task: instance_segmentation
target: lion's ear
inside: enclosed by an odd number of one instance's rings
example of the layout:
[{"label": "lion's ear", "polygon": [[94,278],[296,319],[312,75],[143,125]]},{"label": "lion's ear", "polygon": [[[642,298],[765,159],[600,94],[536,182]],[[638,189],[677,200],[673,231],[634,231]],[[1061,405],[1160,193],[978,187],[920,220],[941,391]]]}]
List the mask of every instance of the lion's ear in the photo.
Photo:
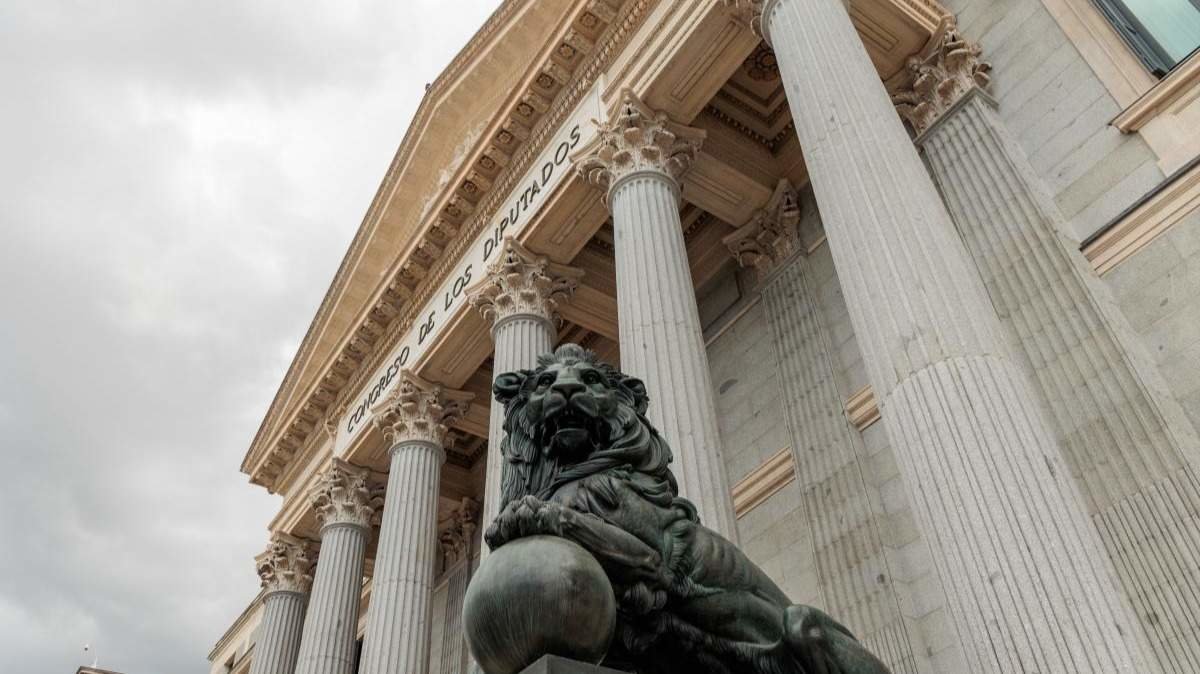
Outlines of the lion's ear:
[{"label": "lion's ear", "polygon": [[648,404],[648,396],[644,382],[637,378],[633,377],[625,377],[620,381],[620,386],[623,391],[632,398],[633,404],[638,413],[644,415],[646,412]]},{"label": "lion's ear", "polygon": [[519,395],[523,385],[527,379],[532,374],[532,370],[522,370],[515,372],[504,373],[495,378],[493,385],[493,395],[498,403],[505,405]]}]

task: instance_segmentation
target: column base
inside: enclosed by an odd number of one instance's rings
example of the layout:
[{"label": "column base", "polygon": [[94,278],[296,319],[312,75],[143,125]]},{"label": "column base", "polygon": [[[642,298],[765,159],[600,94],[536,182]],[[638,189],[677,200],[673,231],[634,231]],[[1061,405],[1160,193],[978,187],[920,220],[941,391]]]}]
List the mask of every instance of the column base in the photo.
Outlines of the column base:
[{"label": "column base", "polygon": [[521,674],[627,674],[624,672],[596,665],[589,664],[553,655],[546,655],[521,672]]}]

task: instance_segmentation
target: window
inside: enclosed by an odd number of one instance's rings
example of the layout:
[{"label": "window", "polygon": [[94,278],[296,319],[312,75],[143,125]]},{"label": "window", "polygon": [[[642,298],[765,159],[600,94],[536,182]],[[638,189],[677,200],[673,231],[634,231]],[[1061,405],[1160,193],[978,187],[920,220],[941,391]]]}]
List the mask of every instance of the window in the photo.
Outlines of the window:
[{"label": "window", "polygon": [[1200,0],[1093,0],[1097,7],[1113,25],[1139,58],[1154,75],[1161,78],[1200,47]]}]

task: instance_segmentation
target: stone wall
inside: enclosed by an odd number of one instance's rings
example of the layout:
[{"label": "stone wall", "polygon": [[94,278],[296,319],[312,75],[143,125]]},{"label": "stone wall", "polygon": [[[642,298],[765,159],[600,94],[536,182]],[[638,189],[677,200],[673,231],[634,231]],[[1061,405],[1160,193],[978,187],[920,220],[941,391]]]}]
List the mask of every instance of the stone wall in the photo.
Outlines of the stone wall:
[{"label": "stone wall", "polygon": [[1195,212],[1116,267],[1103,277],[1135,330],[1141,334],[1152,357],[1158,365],[1172,393],[1176,396],[1193,425],[1200,429],[1200,212]]},{"label": "stone wall", "polygon": [[1138,135],[1123,135],[1108,123],[1122,110],[1039,0],[943,0],[943,4],[958,16],[960,29],[967,37],[982,44],[985,58],[994,64],[992,94],[997,98],[1001,117],[1017,137],[1035,169],[1045,181],[1067,220],[1067,235],[1081,242],[1165,179],[1152,151]]}]

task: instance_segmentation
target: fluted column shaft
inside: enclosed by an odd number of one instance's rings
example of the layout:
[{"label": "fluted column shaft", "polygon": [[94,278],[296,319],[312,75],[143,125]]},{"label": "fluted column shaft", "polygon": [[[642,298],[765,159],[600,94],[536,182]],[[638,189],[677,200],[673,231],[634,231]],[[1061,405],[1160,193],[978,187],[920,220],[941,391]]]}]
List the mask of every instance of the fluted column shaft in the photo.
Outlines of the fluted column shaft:
[{"label": "fluted column shaft", "polygon": [[860,638],[865,646],[888,665],[893,674],[916,674],[917,668],[910,636],[899,607],[894,574],[890,571],[853,433],[842,408],[846,396],[837,389],[828,335],[810,287],[807,258],[798,256],[781,264],[762,286],[763,305],[776,356],[796,474],[807,514],[816,561],[816,579],[822,595],[822,608],[834,616]]},{"label": "fluted column shaft", "polygon": [[[494,376],[523,369],[536,368],[539,355],[552,353],[557,339],[557,333],[551,321],[543,314],[521,313],[507,316],[497,321],[492,332],[494,342],[493,369]],[[493,400],[490,409],[488,439],[488,448],[482,521],[485,530],[499,513],[501,480],[504,461],[500,446],[504,437],[504,407]],[[487,546],[480,546],[481,561],[488,552]]]},{"label": "fluted column shaft", "polygon": [[970,672],[1127,672],[1146,671],[1111,578],[1098,556],[1099,543],[1083,516],[1060,453],[1026,376],[1011,356],[994,310],[937,192],[900,121],[841,0],[769,0],[761,20],[775,51],[829,242],[867,368],[926,539],[930,542]]},{"label": "fluted column shaft", "polygon": [[1200,605],[1200,579],[1194,572],[1195,559],[1200,559],[1200,534],[1191,515],[1200,511],[1200,485],[1187,458],[1200,452],[1194,430],[1104,286],[1091,272],[1077,246],[1061,239],[1062,216],[985,94],[975,88],[921,138],[933,174],[979,268],[991,298],[1030,367],[1072,471],[1080,482],[1087,504],[1131,602],[1141,616],[1154,653],[1166,672],[1192,672],[1200,659],[1200,629],[1186,605]]},{"label": "fluted column shaft", "polygon": [[300,592],[290,591],[275,591],[267,594],[264,598],[264,614],[250,669],[251,674],[292,674],[295,670],[305,616],[306,596]]},{"label": "fluted column shaft", "polygon": [[313,543],[276,531],[266,550],[256,557],[256,566],[264,587],[263,617],[251,665],[251,674],[294,674],[305,615],[305,607],[312,580]]},{"label": "fluted column shaft", "polygon": [[365,524],[335,522],[322,527],[320,552],[314,576],[312,593],[305,618],[301,646],[296,665],[296,674],[353,674],[357,625],[364,567],[364,559],[369,530]]},{"label": "fluted column shaft", "polygon": [[665,172],[645,170],[627,175],[614,184],[609,197],[613,220],[622,370],[643,379],[651,402],[647,417],[675,449],[675,469],[681,494],[695,503],[704,525],[735,541],[736,530],[726,470],[721,453],[711,379],[680,218],[678,186],[674,178]]},{"label": "fluted column shaft", "polygon": [[360,672],[364,674],[418,674],[427,671],[435,561],[438,553],[437,532],[439,478],[445,454],[441,446],[425,441],[400,442],[392,448],[388,482],[376,556]]}]

